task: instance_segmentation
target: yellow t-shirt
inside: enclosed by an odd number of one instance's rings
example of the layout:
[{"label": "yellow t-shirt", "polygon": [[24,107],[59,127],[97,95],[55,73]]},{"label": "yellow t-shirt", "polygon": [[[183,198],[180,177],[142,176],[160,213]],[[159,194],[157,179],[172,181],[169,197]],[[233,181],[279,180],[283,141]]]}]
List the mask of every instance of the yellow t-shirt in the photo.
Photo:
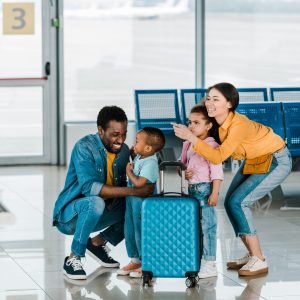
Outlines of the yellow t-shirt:
[{"label": "yellow t-shirt", "polygon": [[219,147],[215,148],[212,147],[200,139],[197,142],[193,147],[194,151],[202,156],[209,161],[215,164],[221,163],[231,156],[235,159],[241,160],[242,159],[252,159],[267,154],[273,153],[282,148],[285,144],[282,138],[273,132],[271,128],[248,119],[247,117],[236,112],[230,112],[226,120],[219,128],[219,136],[222,143]]},{"label": "yellow t-shirt", "polygon": [[113,167],[113,163],[115,159],[116,155],[117,154],[111,153],[107,151],[107,177],[106,184],[109,185],[114,185]]}]

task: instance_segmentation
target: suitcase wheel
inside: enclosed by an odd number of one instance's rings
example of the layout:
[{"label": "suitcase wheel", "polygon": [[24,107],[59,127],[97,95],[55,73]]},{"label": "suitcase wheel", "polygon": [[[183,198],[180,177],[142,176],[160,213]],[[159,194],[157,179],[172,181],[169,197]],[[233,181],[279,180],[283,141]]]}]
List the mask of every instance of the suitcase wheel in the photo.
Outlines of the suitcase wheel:
[{"label": "suitcase wheel", "polygon": [[149,275],[143,275],[143,286],[147,285],[149,288],[151,286],[150,283],[152,279],[153,278]]},{"label": "suitcase wheel", "polygon": [[197,282],[195,277],[188,277],[186,280],[186,285],[188,288],[192,288],[195,287],[196,283]]}]

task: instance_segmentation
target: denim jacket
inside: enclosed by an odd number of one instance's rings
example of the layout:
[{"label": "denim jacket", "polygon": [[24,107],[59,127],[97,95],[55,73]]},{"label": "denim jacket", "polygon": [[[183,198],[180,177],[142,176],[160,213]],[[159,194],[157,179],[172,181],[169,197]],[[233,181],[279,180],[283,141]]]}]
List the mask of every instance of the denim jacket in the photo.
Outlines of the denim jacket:
[{"label": "denim jacket", "polygon": [[[98,133],[85,136],[76,143],[73,149],[64,188],[59,195],[56,201],[53,214],[53,225],[55,226],[64,207],[74,200],[80,198],[99,195],[103,185],[106,183],[107,173],[107,156],[105,148]],[[126,166],[129,161],[129,157],[130,153],[127,145],[123,143],[121,150],[117,155],[113,163],[114,185],[117,186],[127,186],[126,175]]]}]

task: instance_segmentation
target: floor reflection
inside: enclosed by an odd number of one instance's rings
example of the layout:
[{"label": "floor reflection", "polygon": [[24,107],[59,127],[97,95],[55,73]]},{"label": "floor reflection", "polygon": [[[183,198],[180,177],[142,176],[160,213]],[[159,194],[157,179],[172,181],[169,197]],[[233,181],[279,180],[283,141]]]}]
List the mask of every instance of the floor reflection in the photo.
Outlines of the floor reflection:
[{"label": "floor reflection", "polygon": [[[254,209],[256,223],[260,234],[264,251],[269,263],[269,274],[251,278],[239,277],[236,271],[226,270],[226,260],[244,254],[244,246],[235,238],[222,204],[222,200],[227,187],[225,183],[221,190],[220,203],[217,209],[218,215],[218,231],[217,252],[218,278],[201,279],[195,288],[187,289],[183,278],[170,279],[166,278],[158,278],[154,280],[152,287],[142,288],[141,280],[116,275],[116,270],[99,267],[92,258],[87,257],[85,267],[89,278],[83,281],[71,280],[62,275],[62,266],[65,255],[69,252],[71,239],[60,234],[55,228],[51,227],[51,220],[54,201],[64,182],[66,168],[37,166],[35,167],[8,167],[0,169],[0,202],[5,208],[9,215],[0,215],[0,260],[1,270],[5,270],[5,275],[1,276],[0,285],[0,299],[36,300],[49,299],[61,300],[78,299],[133,299],[170,299],[237,300],[296,300],[300,299],[300,230],[299,211],[283,211],[279,209],[286,199],[299,199],[299,173],[294,172],[282,186],[285,199],[280,200],[273,196],[264,198]],[[128,262],[124,242],[112,249],[111,255],[123,265]],[[226,183],[230,182],[231,174],[226,172]],[[172,186],[172,178],[165,184]]]}]

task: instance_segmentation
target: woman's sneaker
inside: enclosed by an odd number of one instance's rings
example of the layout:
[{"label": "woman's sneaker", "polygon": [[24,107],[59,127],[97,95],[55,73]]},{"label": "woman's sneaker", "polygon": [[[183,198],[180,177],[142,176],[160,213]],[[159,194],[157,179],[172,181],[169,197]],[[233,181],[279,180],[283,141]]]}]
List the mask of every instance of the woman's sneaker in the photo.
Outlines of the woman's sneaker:
[{"label": "woman's sneaker", "polygon": [[80,257],[74,256],[72,258],[66,257],[64,262],[63,271],[63,272],[68,278],[72,279],[76,279],[82,280],[86,279],[86,272],[84,271],[82,263]]},{"label": "woman's sneaker", "polygon": [[248,263],[251,257],[249,253],[246,254],[246,255],[240,258],[227,262],[227,268],[232,269],[238,269],[242,267],[243,266]]},{"label": "woman's sneaker", "polygon": [[129,276],[133,278],[141,278],[142,276],[142,271],[141,267],[137,269],[131,272],[130,272]]},{"label": "woman's sneaker", "polygon": [[130,263],[117,271],[117,274],[120,275],[129,275],[129,274],[137,269],[141,268],[141,263],[134,263],[131,261]]},{"label": "woman's sneaker", "polygon": [[251,257],[247,264],[244,265],[238,272],[239,275],[244,276],[251,276],[266,273],[268,272],[268,265],[266,259],[262,260],[260,259],[256,256],[251,256]]},{"label": "woman's sneaker", "polygon": [[217,268],[215,262],[213,261],[207,261],[203,259],[202,261],[201,259],[201,266],[199,274],[198,272],[198,277],[201,279],[212,277],[214,277],[218,276]]}]

